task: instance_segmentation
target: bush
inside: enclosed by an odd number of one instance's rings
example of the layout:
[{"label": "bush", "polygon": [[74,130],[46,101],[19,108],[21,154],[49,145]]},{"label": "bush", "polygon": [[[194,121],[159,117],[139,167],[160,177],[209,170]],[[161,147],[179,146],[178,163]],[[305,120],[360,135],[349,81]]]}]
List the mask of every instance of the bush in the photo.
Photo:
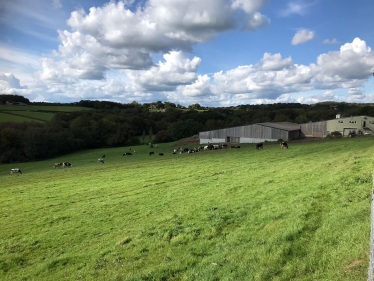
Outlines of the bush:
[{"label": "bush", "polygon": [[342,134],[338,131],[333,131],[335,132],[331,132],[331,136],[334,138],[341,138],[342,136]]}]

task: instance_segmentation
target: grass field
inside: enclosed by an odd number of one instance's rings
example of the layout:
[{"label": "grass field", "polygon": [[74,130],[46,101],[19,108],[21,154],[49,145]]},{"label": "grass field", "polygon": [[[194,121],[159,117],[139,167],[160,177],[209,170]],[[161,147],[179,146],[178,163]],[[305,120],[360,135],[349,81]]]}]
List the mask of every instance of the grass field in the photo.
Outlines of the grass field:
[{"label": "grass field", "polygon": [[15,123],[29,122],[33,121],[35,122],[39,122],[43,123],[43,121],[39,120],[31,119],[27,117],[23,116],[19,116],[8,114],[1,112],[0,113],[0,122],[17,122]]},{"label": "grass field", "polygon": [[[279,145],[264,144],[264,150],[256,151],[254,144],[242,145],[242,149],[232,149],[173,155],[170,143],[153,149],[154,153],[163,152],[166,156],[148,155],[150,148],[144,145],[130,148],[138,151],[132,156],[121,156],[125,152],[131,151],[129,147],[84,151],[46,161],[0,166],[0,280],[237,280],[366,280],[369,257],[370,215],[374,145],[373,138],[364,137],[311,143],[290,144],[289,150],[281,150]],[[53,163],[71,161],[73,168],[53,169]],[[23,171],[22,175],[9,176],[10,169],[18,167]],[[105,165],[96,162],[105,153]]]},{"label": "grass field", "polygon": [[90,108],[69,106],[36,106],[32,105],[24,106],[16,106],[0,105],[0,122],[32,122],[30,121],[39,122],[43,122],[50,121],[53,117],[56,112],[71,112],[85,110],[91,110]]}]

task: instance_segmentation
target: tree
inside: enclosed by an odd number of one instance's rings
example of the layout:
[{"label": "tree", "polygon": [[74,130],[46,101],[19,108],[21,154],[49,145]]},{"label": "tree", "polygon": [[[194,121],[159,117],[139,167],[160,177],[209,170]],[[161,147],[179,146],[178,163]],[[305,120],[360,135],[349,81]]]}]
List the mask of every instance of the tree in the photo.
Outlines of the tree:
[{"label": "tree", "polygon": [[153,133],[152,130],[152,126],[149,131],[149,142],[152,142]]},{"label": "tree", "polygon": [[142,139],[144,144],[145,140],[145,134],[146,136],[145,130],[143,130]]}]

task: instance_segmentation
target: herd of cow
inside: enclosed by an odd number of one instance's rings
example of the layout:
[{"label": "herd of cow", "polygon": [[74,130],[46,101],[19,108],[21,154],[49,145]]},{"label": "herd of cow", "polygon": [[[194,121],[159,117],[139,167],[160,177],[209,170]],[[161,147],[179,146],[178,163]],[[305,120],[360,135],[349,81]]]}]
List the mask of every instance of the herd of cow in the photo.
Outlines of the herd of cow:
[{"label": "herd of cow", "polygon": [[[180,154],[187,153],[196,153],[200,151],[207,150],[211,150],[224,149],[228,148],[227,144],[222,144],[214,145],[208,144],[210,145],[204,146],[194,147],[194,149],[184,148],[184,149],[181,147],[177,149],[174,149],[173,154],[177,154],[179,152]],[[62,162],[64,163],[55,163],[52,168],[68,167],[72,167],[71,163],[67,162]],[[22,171],[18,168],[13,168],[15,169],[11,169],[11,175],[16,174],[14,173],[22,174]],[[288,150],[288,144],[284,141],[280,143],[281,148],[287,148]],[[256,149],[259,150],[259,149],[263,149],[263,143],[257,143],[256,145]],[[102,157],[98,159],[98,163],[103,163],[104,165],[104,160],[106,156],[107,155],[103,155]],[[130,152],[127,152],[122,155],[125,156],[130,156],[133,154]],[[153,151],[149,152],[149,156],[156,154],[154,153],[156,152]],[[237,149],[241,147],[239,146],[231,146],[231,148]],[[164,153],[158,153],[159,156],[164,156]],[[152,148],[153,146],[150,142],[149,146]],[[154,146],[158,147],[158,144]],[[134,150],[134,153],[136,153],[136,150]],[[131,151],[131,147],[130,150]]]}]

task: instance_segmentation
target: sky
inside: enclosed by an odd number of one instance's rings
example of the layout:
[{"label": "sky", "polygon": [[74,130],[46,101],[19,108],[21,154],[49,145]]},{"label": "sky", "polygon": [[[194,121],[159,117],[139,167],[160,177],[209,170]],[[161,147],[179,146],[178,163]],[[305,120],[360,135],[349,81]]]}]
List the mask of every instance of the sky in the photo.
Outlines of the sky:
[{"label": "sky", "polygon": [[326,101],[374,103],[374,93],[374,24],[372,17],[374,10],[374,0],[353,1],[349,0],[137,0],[107,1],[93,0],[0,0],[0,94],[15,94],[24,96],[32,101],[59,102],[64,103],[85,100],[105,100],[125,103],[167,101],[183,105],[198,103],[203,106],[222,107],[246,104],[290,103],[294,102],[309,104]]}]

